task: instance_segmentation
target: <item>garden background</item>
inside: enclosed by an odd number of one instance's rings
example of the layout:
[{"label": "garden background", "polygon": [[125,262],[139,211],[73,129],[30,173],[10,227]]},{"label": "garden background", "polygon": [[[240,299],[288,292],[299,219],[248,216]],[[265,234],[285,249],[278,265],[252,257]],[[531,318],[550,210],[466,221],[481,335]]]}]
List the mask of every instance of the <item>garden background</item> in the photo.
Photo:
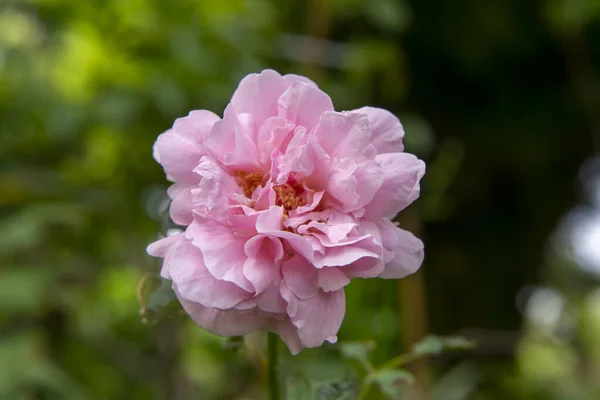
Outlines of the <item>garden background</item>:
[{"label": "garden background", "polygon": [[[260,355],[261,335],[251,336],[247,348],[207,333],[188,320],[147,306],[141,316],[138,289],[141,278],[157,273],[160,263],[145,254],[145,246],[171,227],[165,214],[167,182],[151,151],[155,137],[192,109],[209,109],[220,114],[242,76],[266,68],[309,76],[331,96],[338,111],[369,105],[387,108],[399,116],[406,129],[406,148],[427,162],[420,198],[398,218],[425,242],[425,262],[419,273],[402,281],[356,280],[347,288],[347,314],[339,335],[341,344],[306,350],[293,359],[284,349],[283,373],[318,381],[340,381],[351,387],[360,368],[349,352],[376,344],[369,354],[376,365],[406,350],[426,334],[461,335],[477,340],[476,349],[409,364],[418,381],[404,392],[405,399],[534,399],[589,400],[600,398],[600,162],[594,158],[600,146],[600,0],[287,0],[103,0],[0,0],[0,399],[264,399]],[[332,389],[319,395],[336,399]],[[373,400],[383,395],[374,389]]]}]

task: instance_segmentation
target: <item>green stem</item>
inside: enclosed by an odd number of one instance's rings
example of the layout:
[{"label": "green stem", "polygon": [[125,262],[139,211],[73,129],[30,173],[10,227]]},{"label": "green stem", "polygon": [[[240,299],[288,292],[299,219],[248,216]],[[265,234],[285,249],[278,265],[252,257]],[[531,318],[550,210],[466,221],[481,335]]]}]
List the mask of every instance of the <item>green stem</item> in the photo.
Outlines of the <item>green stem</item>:
[{"label": "green stem", "polygon": [[278,338],[276,334],[269,332],[267,334],[267,343],[268,375],[269,400],[280,400],[281,398],[280,394],[279,375],[279,363]]}]

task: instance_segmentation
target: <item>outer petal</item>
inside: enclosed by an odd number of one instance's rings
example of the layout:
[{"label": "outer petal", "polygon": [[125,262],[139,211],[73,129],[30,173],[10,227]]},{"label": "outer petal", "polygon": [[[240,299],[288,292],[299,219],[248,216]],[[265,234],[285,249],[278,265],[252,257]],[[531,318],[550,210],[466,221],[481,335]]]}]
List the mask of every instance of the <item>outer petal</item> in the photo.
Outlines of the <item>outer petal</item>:
[{"label": "outer petal", "polygon": [[231,103],[237,113],[248,113],[254,116],[257,126],[261,126],[263,122],[269,118],[277,115],[277,101],[290,84],[280,74],[272,70],[265,70],[258,74],[250,74],[242,79],[232,98]]},{"label": "outer petal", "polygon": [[169,272],[172,280],[178,289],[180,297],[192,302],[201,304],[207,307],[213,307],[221,309],[227,309],[232,307],[241,301],[251,296],[251,294],[241,289],[235,284],[221,280],[215,279],[206,268],[200,250],[189,241],[184,239],[178,241],[171,251],[172,253],[168,259]]},{"label": "outer petal", "polygon": [[163,278],[167,279],[171,279],[168,262],[168,258],[172,253],[171,249],[176,245],[178,241],[183,239],[183,235],[184,234],[180,233],[175,235],[165,237],[154,242],[148,245],[146,250],[148,254],[155,257],[159,257],[164,258],[160,274]]},{"label": "outer petal", "polygon": [[404,150],[403,139],[405,133],[403,127],[397,117],[386,110],[378,108],[368,107],[364,107],[353,111],[350,113],[364,115],[368,118],[369,128],[371,135],[371,142],[376,148],[378,154],[401,152]]},{"label": "outer petal", "polygon": [[317,124],[322,113],[334,110],[333,105],[329,96],[319,89],[312,85],[302,82],[295,82],[283,93],[278,102],[278,115],[296,123],[296,125],[302,126],[309,130]]},{"label": "outer petal", "polygon": [[243,271],[244,264],[247,258],[244,249],[245,239],[235,236],[231,227],[225,225],[197,214],[193,222],[187,229],[185,233],[186,238],[201,250],[206,267],[211,274],[217,279],[232,282],[248,292],[253,292],[254,288],[250,281],[244,276]]},{"label": "outer petal", "polygon": [[201,157],[206,154],[202,144],[215,122],[220,119],[217,115],[205,110],[192,111],[187,117],[177,119],[172,128],[159,136],[154,144],[153,153],[154,157],[163,167],[169,179],[176,181],[181,181],[191,183],[195,183],[200,179],[193,173],[193,169],[197,164]]},{"label": "outer petal", "polygon": [[154,242],[148,245],[146,250],[148,254],[154,257],[159,257],[164,258],[167,254],[170,249],[177,241],[181,239],[181,233],[174,235],[165,237]]},{"label": "outer petal", "polygon": [[304,347],[301,342],[298,336],[298,332],[296,327],[292,323],[289,318],[282,321],[275,321],[272,330],[273,331],[278,334],[288,347],[292,355],[297,355]]},{"label": "outer petal", "polygon": [[217,115],[212,112],[205,110],[193,110],[185,117],[176,119],[173,126],[173,131],[182,136],[201,144],[206,137],[210,132],[214,123],[220,119]]},{"label": "outer petal", "polygon": [[407,153],[390,153],[376,156],[376,160],[380,165],[383,171],[383,183],[371,202],[365,208],[364,218],[369,219],[377,219],[381,217],[392,218],[400,211],[406,207],[419,197],[420,189],[419,182],[425,172],[425,164],[414,155]]},{"label": "outer petal", "polygon": [[383,278],[394,279],[402,278],[417,271],[423,262],[424,256],[424,246],[422,241],[416,237],[411,232],[398,228],[388,221],[384,220],[380,224],[385,224],[388,228],[382,231],[382,237],[385,237],[384,245],[394,252],[394,257],[391,262],[387,263],[384,270],[379,276]]},{"label": "outer petal", "polygon": [[172,201],[170,205],[169,214],[174,223],[181,225],[189,225],[193,219],[193,211],[195,207],[194,203],[192,199],[191,191],[194,186],[185,183],[177,182],[168,188],[167,192]]},{"label": "outer petal", "polygon": [[267,326],[268,322],[267,315],[257,309],[243,311],[233,310],[227,310],[225,311],[214,308],[206,307],[199,304],[188,301],[180,295],[176,286],[174,284],[174,289],[184,309],[196,323],[205,329],[217,335],[226,336],[246,335],[256,330],[263,329]]},{"label": "outer petal", "polygon": [[[290,298],[288,305],[288,313],[292,322],[298,329],[298,335],[302,344],[306,347],[318,347],[326,340],[332,343],[337,341],[337,333],[341,325],[345,312],[345,297],[343,289],[327,293],[320,290],[314,297],[306,299]],[[289,310],[294,311],[292,316]]]}]

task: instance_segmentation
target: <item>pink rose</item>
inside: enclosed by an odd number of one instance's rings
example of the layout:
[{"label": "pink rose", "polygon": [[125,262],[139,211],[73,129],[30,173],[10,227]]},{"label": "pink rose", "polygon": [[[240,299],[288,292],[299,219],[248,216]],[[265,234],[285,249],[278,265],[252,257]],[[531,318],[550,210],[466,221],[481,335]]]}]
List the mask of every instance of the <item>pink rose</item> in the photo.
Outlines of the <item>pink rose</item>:
[{"label": "pink rose", "polygon": [[395,116],[385,110],[367,107],[347,112],[336,112],[329,97],[307,78],[266,70],[261,73],[249,75],[242,80],[222,118],[206,110],[193,111],[186,117],[177,119],[172,128],[159,136],[154,146],[154,156],[174,183],[167,191],[172,200],[170,215],[175,223],[186,226],[185,232],[159,240],[148,246],[148,253],[164,259],[161,275],[173,281],[173,288],[187,313],[202,327],[218,335],[243,335],[259,329],[277,332],[295,355],[304,347],[318,347],[325,341],[334,342],[345,312],[344,288],[352,278],[401,278],[416,271],[423,261],[423,243],[412,234],[398,227],[389,220],[419,196],[419,182],[425,171],[425,164],[413,155],[403,152],[403,127]]}]

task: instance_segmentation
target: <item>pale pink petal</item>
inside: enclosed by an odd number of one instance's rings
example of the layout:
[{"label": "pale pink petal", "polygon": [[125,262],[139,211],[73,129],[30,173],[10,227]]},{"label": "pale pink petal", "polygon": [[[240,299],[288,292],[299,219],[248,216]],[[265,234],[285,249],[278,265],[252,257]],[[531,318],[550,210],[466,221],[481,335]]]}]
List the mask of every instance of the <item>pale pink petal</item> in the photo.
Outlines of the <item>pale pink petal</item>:
[{"label": "pale pink petal", "polygon": [[363,155],[371,140],[367,117],[361,114],[331,112],[327,112],[321,115],[319,122],[315,128],[313,135],[318,138],[319,143],[326,152],[333,158],[339,159],[351,157],[357,158]]},{"label": "pale pink petal", "polygon": [[257,235],[250,239],[245,244],[245,252],[248,257],[244,264],[243,272],[246,278],[251,282],[254,287],[256,294],[260,294],[273,282],[279,282],[279,266],[280,262],[283,257],[283,247],[280,240],[262,235]]},{"label": "pale pink petal", "polygon": [[242,192],[233,177],[229,174],[211,157],[202,157],[198,165],[194,170],[202,179],[196,188],[191,191],[191,198],[194,202],[196,211],[200,212],[212,218],[224,223],[227,217],[227,210],[229,205],[229,198],[232,194]]},{"label": "pale pink petal", "polygon": [[198,182],[199,178],[192,170],[198,165],[200,158],[206,153],[201,145],[190,139],[177,134],[172,129],[160,135],[159,135],[154,145],[154,157],[162,166],[169,180],[184,182],[192,184]]},{"label": "pale pink petal", "polygon": [[410,232],[399,228],[395,228],[396,240],[395,246],[392,250],[394,251],[394,257],[392,261],[386,264],[385,269],[379,276],[383,278],[392,279],[398,279],[414,273],[418,270],[422,263],[424,258],[424,246],[422,241],[416,237]]},{"label": "pale pink petal", "polygon": [[281,270],[283,277],[287,286],[298,298],[305,299],[315,296],[318,290],[318,277],[317,270],[300,255],[296,254],[290,259],[283,263]]},{"label": "pale pink petal", "polygon": [[278,102],[278,116],[283,117],[299,126],[302,126],[309,130],[317,124],[322,113],[334,110],[333,105],[329,96],[319,89],[312,85],[302,82],[296,81],[283,93]]},{"label": "pale pink petal", "polygon": [[167,192],[172,201],[169,210],[169,214],[174,223],[181,225],[188,225],[193,220],[193,211],[195,206],[191,196],[191,190],[194,186],[184,183],[179,183],[179,182],[172,185],[168,188]]},{"label": "pale pink petal", "polygon": [[380,165],[383,172],[383,183],[381,187],[375,195],[371,203],[366,206],[365,218],[374,220],[381,217],[392,218],[400,211],[409,205],[419,196],[420,190],[419,182],[425,172],[425,164],[412,154],[406,153],[391,153],[376,156],[376,160]]},{"label": "pale pink petal", "polygon": [[328,292],[320,291],[314,296],[307,299],[301,299],[297,298],[291,301],[296,303],[297,311],[294,316],[290,316],[292,322],[298,329],[298,335],[303,346],[308,347],[318,347],[326,340],[332,343],[337,341],[337,334],[341,325],[345,312],[345,296],[343,290]]},{"label": "pale pink petal", "polygon": [[354,205],[354,208],[361,208],[367,206],[373,199],[377,192],[381,187],[384,181],[384,173],[382,167],[376,162],[370,160],[360,164],[354,172],[354,176],[356,179],[356,193],[359,199]]},{"label": "pale pink petal", "polygon": [[318,285],[326,292],[335,291],[341,289],[350,283],[350,279],[342,272],[337,268],[333,267],[321,268],[323,269],[318,270]]},{"label": "pale pink petal", "polygon": [[344,266],[353,263],[362,258],[378,258],[378,255],[375,253],[355,245],[351,245],[349,246],[328,248],[323,256],[316,254],[315,257],[314,264],[316,268],[320,268],[334,266]]},{"label": "pale pink petal", "polygon": [[257,307],[257,306],[256,302],[254,298],[248,298],[236,304],[233,308],[236,310],[248,310]]},{"label": "pale pink petal", "polygon": [[327,189],[326,191],[328,203],[344,212],[348,212],[357,208],[355,204],[359,204],[360,196],[356,193],[358,184],[357,179],[354,174],[357,168],[356,162],[350,158],[345,158],[332,165],[328,178]]},{"label": "pale pink petal", "polygon": [[271,117],[265,121],[259,129],[257,143],[259,151],[259,157],[262,165],[270,168],[271,159],[274,151],[278,151],[284,153],[291,138],[295,125],[288,122],[283,118],[279,117]]},{"label": "pale pink petal", "polygon": [[286,149],[286,153],[282,156],[273,159],[272,177],[277,184],[283,184],[287,182],[290,175],[293,174],[298,179],[310,177],[316,169],[325,163],[328,157],[323,150],[318,144],[313,136],[307,135],[305,127],[299,127],[295,129],[293,137]]},{"label": "pale pink petal", "polygon": [[259,215],[256,224],[256,228],[257,232],[266,234],[280,231],[282,227],[283,213],[284,211],[282,207],[278,206],[272,206],[267,210],[259,212]]},{"label": "pale pink petal", "polygon": [[235,284],[221,280],[215,279],[213,275],[206,269],[200,250],[189,241],[184,239],[178,241],[170,251],[172,253],[167,260],[164,261],[168,263],[170,277],[178,289],[180,297],[192,302],[201,304],[207,307],[213,307],[223,309],[231,308],[241,301],[251,296],[251,294],[243,290]]},{"label": "pale pink petal", "polygon": [[214,123],[221,119],[215,114],[206,110],[193,110],[185,117],[179,118],[175,120],[172,130],[178,134],[189,139],[191,139],[197,143],[201,144],[206,137],[210,132]]},{"label": "pale pink petal", "polygon": [[303,236],[290,232],[282,230],[283,210],[280,206],[273,206],[266,210],[261,212],[257,220],[256,227],[257,232],[266,235],[282,239],[286,241],[292,248],[309,261],[313,259],[313,252],[312,247]]},{"label": "pale pink petal", "polygon": [[403,139],[405,133],[403,127],[398,118],[388,111],[383,109],[371,107],[365,107],[352,111],[351,113],[366,115],[368,119],[369,127],[371,134],[371,143],[376,147],[378,154],[401,152],[404,150]]},{"label": "pale pink petal", "polygon": [[154,257],[159,257],[164,258],[169,250],[177,241],[181,239],[182,233],[171,236],[167,236],[152,243],[147,246],[146,250],[148,254]]},{"label": "pale pink petal", "polygon": [[209,219],[198,214],[195,214],[195,218],[191,225],[187,228],[185,235],[187,239],[191,240],[193,244],[201,250],[207,270],[216,278],[234,283],[241,288],[249,292],[253,292],[254,288],[250,281],[243,275],[243,269],[246,258],[244,247],[246,239],[235,236],[231,228],[216,221]]},{"label": "pale pink petal", "polygon": [[162,165],[169,179],[176,181],[181,181],[191,183],[195,183],[200,179],[193,173],[193,169],[197,164],[201,157],[207,153],[202,146],[203,139],[207,136],[215,122],[219,120],[218,116],[211,112],[203,110],[193,111],[186,117],[177,119],[172,128],[159,136],[154,144],[153,151],[154,158]]},{"label": "pale pink petal", "polygon": [[253,115],[258,126],[270,117],[276,116],[278,111],[277,105],[279,99],[284,92],[290,85],[280,74],[272,70],[265,70],[259,74],[250,74],[243,78],[233,95],[231,103],[237,113],[248,113]]},{"label": "pale pink petal", "polygon": [[289,318],[282,321],[273,321],[274,326],[271,330],[279,335],[285,343],[290,351],[292,355],[297,355],[304,347],[301,342],[299,337],[297,328],[293,325]]},{"label": "pale pink petal", "polygon": [[373,278],[377,277],[384,271],[385,265],[381,258],[374,258],[364,257],[344,267],[339,270],[341,271],[350,278]]},{"label": "pale pink petal", "polygon": [[264,291],[257,295],[254,300],[255,300],[257,306],[262,310],[266,312],[283,314],[287,312],[286,311],[287,303],[282,297],[279,290],[279,283],[273,283],[267,287]]},{"label": "pale pink petal", "polygon": [[203,328],[214,334],[222,336],[229,336],[246,335],[256,330],[263,329],[268,326],[268,320],[267,315],[256,309],[242,311],[236,310],[221,310],[203,306],[197,303],[191,302],[180,296],[178,289],[174,286],[175,291],[181,304],[188,315],[199,325]]},{"label": "pale pink petal", "polygon": [[225,110],[223,119],[215,123],[210,133],[203,143],[208,152],[221,163],[229,167],[231,173],[236,170],[253,171],[260,168],[260,162],[258,156],[258,151],[255,144],[252,140],[253,135],[252,130],[248,125],[250,121],[246,118],[238,116],[230,104]]},{"label": "pale pink petal", "polygon": [[302,82],[311,86],[318,88],[317,84],[311,80],[309,78],[294,74],[287,74],[283,76],[283,79],[288,87],[292,85],[295,82]]}]

